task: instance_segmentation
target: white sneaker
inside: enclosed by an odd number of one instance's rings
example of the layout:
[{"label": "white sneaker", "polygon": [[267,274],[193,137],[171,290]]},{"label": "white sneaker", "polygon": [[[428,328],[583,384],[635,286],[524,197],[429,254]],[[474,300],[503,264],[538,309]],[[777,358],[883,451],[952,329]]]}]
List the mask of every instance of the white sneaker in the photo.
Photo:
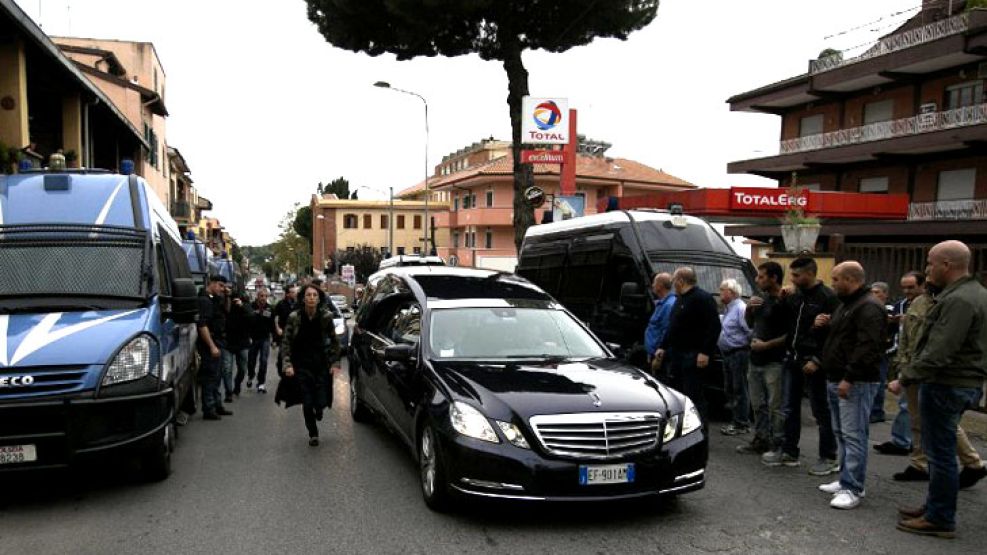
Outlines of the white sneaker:
[{"label": "white sneaker", "polygon": [[847,510],[855,508],[861,503],[861,497],[848,490],[842,490],[836,493],[830,503],[831,507],[836,509]]},{"label": "white sneaker", "polygon": [[265,393],[267,392],[266,387],[264,384],[258,384],[257,389],[258,392],[261,393]]},{"label": "white sneaker", "polygon": [[839,479],[829,483],[819,485],[818,489],[823,492],[832,495],[839,493],[842,489]]}]

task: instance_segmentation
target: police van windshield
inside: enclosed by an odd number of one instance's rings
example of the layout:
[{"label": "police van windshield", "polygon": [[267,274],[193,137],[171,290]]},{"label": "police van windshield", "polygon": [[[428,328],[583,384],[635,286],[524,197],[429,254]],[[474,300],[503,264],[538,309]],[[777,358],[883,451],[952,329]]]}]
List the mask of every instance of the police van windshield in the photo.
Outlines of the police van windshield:
[{"label": "police van windshield", "polygon": [[146,232],[117,228],[65,225],[5,226],[0,230],[4,245],[0,250],[0,312],[56,307],[62,310],[120,308],[142,303],[146,299],[147,267],[145,259]]}]

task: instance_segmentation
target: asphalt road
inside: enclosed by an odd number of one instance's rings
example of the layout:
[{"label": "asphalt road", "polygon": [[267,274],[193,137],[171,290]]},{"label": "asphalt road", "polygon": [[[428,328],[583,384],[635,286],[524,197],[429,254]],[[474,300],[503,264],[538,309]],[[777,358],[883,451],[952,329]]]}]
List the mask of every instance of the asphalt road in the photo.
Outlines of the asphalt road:
[{"label": "asphalt road", "polygon": [[[203,422],[197,417],[181,431],[171,479],[153,485],[136,482],[130,469],[121,463],[108,463],[64,473],[0,478],[0,553],[114,553],[239,553],[677,553],[984,553],[987,540],[987,482],[960,494],[958,539],[951,541],[912,536],[894,530],[896,506],[922,501],[925,484],[898,484],[889,476],[905,464],[904,458],[872,455],[864,504],[855,511],[842,512],[828,508],[828,497],[814,489],[821,481],[800,469],[763,467],[755,458],[736,455],[732,449],[744,440],[713,435],[707,489],[674,500],[601,505],[555,505],[471,504],[452,514],[434,514],[421,502],[415,462],[382,425],[355,425],[349,418],[346,372],[336,377],[336,405],[322,424],[322,446],[309,448],[299,408],[286,410],[273,404],[273,392],[263,397],[250,390],[230,406],[236,414],[219,422]],[[804,463],[814,451],[814,429],[804,428]],[[874,425],[871,442],[886,440],[889,424]]]}]

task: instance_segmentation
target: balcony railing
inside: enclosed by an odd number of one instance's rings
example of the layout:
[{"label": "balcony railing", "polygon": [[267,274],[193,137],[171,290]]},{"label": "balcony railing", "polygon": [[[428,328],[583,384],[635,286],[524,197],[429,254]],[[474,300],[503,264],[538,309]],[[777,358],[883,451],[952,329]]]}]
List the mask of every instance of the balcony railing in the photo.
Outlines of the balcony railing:
[{"label": "balcony railing", "polygon": [[860,55],[850,58],[844,58],[841,53],[810,61],[809,73],[813,75],[922,44],[938,40],[945,37],[965,32],[969,27],[969,12],[964,13],[941,20],[882,39],[869,49]]},{"label": "balcony railing", "polygon": [[814,135],[781,141],[780,146],[780,154],[788,154],[875,141],[949,129],[953,128],[987,123],[987,103],[955,109],[918,115],[912,117],[886,121]]},{"label": "balcony railing", "polygon": [[176,219],[182,218],[187,219],[191,219],[191,211],[189,203],[184,201],[173,201],[171,204],[171,215]]},{"label": "balcony railing", "polygon": [[961,200],[915,203],[910,204],[908,219],[916,221],[945,220],[980,220],[987,219],[987,199],[978,199],[974,200]]}]

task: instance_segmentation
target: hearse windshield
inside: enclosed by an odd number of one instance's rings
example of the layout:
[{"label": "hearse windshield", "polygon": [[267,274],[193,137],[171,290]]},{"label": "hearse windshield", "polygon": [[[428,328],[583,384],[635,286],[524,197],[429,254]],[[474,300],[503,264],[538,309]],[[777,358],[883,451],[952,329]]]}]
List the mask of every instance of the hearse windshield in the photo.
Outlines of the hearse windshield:
[{"label": "hearse windshield", "polygon": [[607,355],[594,338],[581,327],[575,320],[562,310],[503,307],[487,308],[459,308],[434,310],[431,315],[430,338],[430,347],[438,359],[473,359],[490,360],[513,359],[571,359],[603,357]]}]

